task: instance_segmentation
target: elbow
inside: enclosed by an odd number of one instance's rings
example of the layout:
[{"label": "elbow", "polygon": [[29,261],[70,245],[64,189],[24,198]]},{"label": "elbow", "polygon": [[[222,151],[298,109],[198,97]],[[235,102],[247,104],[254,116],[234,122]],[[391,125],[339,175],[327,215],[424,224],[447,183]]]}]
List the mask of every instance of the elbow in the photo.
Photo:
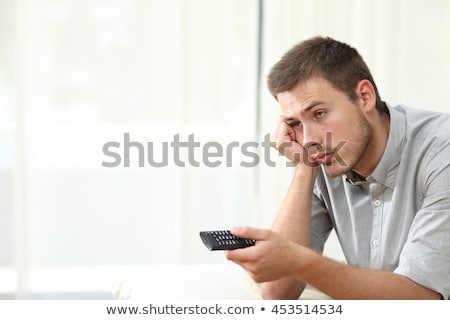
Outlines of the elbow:
[{"label": "elbow", "polygon": [[274,283],[262,283],[261,286],[261,295],[262,299],[267,300],[297,300],[300,296],[303,290],[304,286],[299,287],[297,286],[289,288],[285,288],[278,286]]},{"label": "elbow", "polygon": [[291,300],[293,299],[289,299],[285,294],[278,292],[274,290],[262,290],[261,292],[261,296],[263,300]]},{"label": "elbow", "polygon": [[265,300],[279,300],[279,298],[276,293],[275,291],[270,288],[266,288],[268,287],[266,286],[261,285],[261,291],[260,291],[262,299]]}]

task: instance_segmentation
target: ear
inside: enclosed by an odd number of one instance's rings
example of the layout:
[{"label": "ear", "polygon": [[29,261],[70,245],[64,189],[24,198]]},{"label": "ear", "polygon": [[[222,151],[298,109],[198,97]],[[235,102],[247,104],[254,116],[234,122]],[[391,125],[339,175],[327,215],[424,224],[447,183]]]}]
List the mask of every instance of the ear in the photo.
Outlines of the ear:
[{"label": "ear", "polygon": [[375,90],[372,84],[369,80],[366,79],[359,81],[356,87],[356,93],[358,97],[362,102],[363,103],[362,107],[364,111],[368,112],[373,110],[376,106],[376,95]]}]

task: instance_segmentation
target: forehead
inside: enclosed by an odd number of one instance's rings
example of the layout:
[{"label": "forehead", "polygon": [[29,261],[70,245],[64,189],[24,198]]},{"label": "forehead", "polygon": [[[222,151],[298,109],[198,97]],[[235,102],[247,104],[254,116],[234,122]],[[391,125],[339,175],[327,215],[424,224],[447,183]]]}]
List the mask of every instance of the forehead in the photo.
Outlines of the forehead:
[{"label": "forehead", "polygon": [[283,113],[288,117],[287,113],[298,112],[306,112],[312,107],[318,104],[328,102],[334,100],[339,92],[326,80],[322,78],[312,78],[298,84],[290,90],[284,91],[277,94],[277,98]]}]

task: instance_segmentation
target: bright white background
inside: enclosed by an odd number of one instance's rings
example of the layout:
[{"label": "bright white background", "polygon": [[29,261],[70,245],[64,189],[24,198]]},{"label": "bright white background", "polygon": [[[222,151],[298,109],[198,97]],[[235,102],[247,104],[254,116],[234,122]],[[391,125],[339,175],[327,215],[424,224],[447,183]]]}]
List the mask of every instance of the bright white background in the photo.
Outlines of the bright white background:
[{"label": "bright white background", "polygon": [[[277,103],[265,90],[265,78],[271,66],[294,44],[313,35],[331,36],[355,46],[366,59],[385,101],[447,112],[450,83],[450,3],[445,0],[269,0],[263,1],[261,82],[258,86],[258,24],[259,0],[150,0],[146,1],[66,0],[0,0],[0,298],[108,298],[112,283],[124,268],[154,265],[221,263],[224,255],[208,252],[199,241],[198,232],[205,229],[227,228],[241,223],[268,228],[284,194],[292,172],[273,150],[270,158],[278,164],[274,168],[265,164],[260,147],[260,164],[252,169],[239,166],[239,162],[252,160],[235,149],[231,166],[222,165],[215,168],[189,166],[186,152],[181,153],[187,167],[168,166],[163,168],[139,167],[137,151],[133,150],[131,167],[103,168],[100,163],[112,160],[103,154],[102,146],[109,141],[123,142],[124,133],[129,133],[133,141],[154,142],[155,159],[160,156],[162,142],[171,142],[178,132],[183,142],[193,133],[197,142],[219,141],[224,147],[233,142],[263,141],[279,113]],[[338,244],[333,236],[325,254],[342,260]]]}]

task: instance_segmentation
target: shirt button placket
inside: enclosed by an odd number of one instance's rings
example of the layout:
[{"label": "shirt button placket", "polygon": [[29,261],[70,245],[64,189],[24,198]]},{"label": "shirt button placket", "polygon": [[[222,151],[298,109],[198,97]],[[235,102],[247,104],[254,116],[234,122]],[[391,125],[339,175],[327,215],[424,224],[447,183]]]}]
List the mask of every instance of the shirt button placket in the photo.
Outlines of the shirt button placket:
[{"label": "shirt button placket", "polygon": [[382,202],[380,199],[382,196],[382,188],[380,183],[374,181],[370,184],[370,188],[369,188],[373,206],[372,226],[371,241],[371,252],[370,257],[371,261],[370,263],[372,267],[376,268],[380,268],[380,254],[381,248],[380,243],[382,231]]}]

